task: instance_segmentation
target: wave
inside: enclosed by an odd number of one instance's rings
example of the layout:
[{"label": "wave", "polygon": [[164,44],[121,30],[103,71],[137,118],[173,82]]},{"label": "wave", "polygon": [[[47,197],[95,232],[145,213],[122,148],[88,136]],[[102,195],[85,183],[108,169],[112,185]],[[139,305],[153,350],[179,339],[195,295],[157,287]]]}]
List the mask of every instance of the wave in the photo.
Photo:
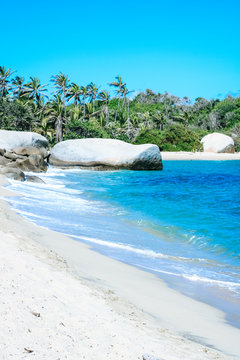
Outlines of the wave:
[{"label": "wave", "polygon": [[[10,201],[14,208],[23,216],[36,223],[44,224],[48,227],[67,233],[67,236],[99,246],[104,253],[130,263],[147,271],[180,277],[192,282],[199,282],[211,285],[215,285],[240,290],[240,285],[233,270],[239,270],[239,267],[227,263],[223,257],[218,258],[214,255],[222,250],[217,244],[207,238],[207,233],[202,236],[193,230],[186,230],[176,224],[170,225],[162,221],[153,226],[154,220],[145,220],[140,211],[135,214],[125,208],[108,201],[107,193],[101,193],[100,200],[91,196],[95,188],[93,183],[88,183],[89,175],[81,181],[80,176],[75,178],[70,176],[90,170],[73,169],[65,170],[52,168],[48,172],[39,176],[47,182],[43,184],[26,182],[20,183],[13,180],[10,181],[10,188],[23,196],[21,197],[13,197]],[[121,216],[115,233],[110,232],[115,222],[108,224],[110,217],[115,221],[114,217]],[[108,190],[108,185],[114,185],[114,181],[106,184],[106,178],[104,184],[100,183],[97,187],[97,191]],[[136,229],[142,232],[137,240],[134,239]],[[148,241],[147,232],[157,239],[152,238]],[[124,226],[123,237],[121,243],[122,225]],[[194,251],[199,250],[211,250],[211,252],[203,251]],[[186,243],[194,246],[185,247]],[[135,197],[131,199],[135,201],[139,198]],[[76,235],[74,235],[83,233],[83,236]],[[100,216],[107,214],[105,218]],[[101,239],[111,239],[111,241]],[[210,254],[214,249],[214,254]],[[150,209],[148,213],[154,210]]]},{"label": "wave", "polygon": [[27,219],[33,218],[45,220],[47,220],[50,218],[41,215],[37,215],[37,214],[21,210],[17,209],[16,208],[16,212],[22,216]]},{"label": "wave", "polygon": [[199,258],[188,258],[179,256],[175,256],[158,252],[152,251],[154,250],[136,248],[128,244],[127,245],[122,243],[115,243],[99,239],[82,236],[73,235],[69,234],[65,234],[65,235],[70,236],[77,239],[82,240],[93,243],[99,245],[110,247],[131,252],[148,257],[158,259],[165,259],[172,260],[180,262],[196,263],[199,262],[202,264],[204,262],[208,262],[208,260]]},{"label": "wave", "polygon": [[136,264],[138,267],[143,268],[149,271],[155,272],[156,273],[160,273],[173,276],[181,277],[194,282],[202,282],[206,283],[223,287],[225,287],[232,290],[233,291],[239,289],[240,289],[240,283],[235,283],[237,282],[218,280],[214,279],[200,276],[195,274],[191,275],[185,274],[181,274],[163,270],[142,265]]}]

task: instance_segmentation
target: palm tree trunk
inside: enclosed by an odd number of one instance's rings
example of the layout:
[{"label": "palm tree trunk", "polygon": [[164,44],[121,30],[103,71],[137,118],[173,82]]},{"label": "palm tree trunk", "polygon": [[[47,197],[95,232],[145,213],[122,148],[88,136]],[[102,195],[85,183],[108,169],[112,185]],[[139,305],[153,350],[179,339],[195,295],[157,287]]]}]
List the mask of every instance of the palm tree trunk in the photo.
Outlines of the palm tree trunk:
[{"label": "palm tree trunk", "polygon": [[85,121],[85,97],[83,97],[84,109],[83,121],[84,119]]},{"label": "palm tree trunk", "polygon": [[61,116],[59,116],[57,117],[56,126],[56,141],[58,142],[62,141],[62,121]]},{"label": "palm tree trunk", "polygon": [[65,102],[66,90],[64,86],[63,91],[63,100],[64,114],[64,119],[66,119],[66,107]]},{"label": "palm tree trunk", "polygon": [[109,120],[109,115],[107,102],[104,107],[103,113],[105,114],[106,120],[106,124],[108,124]]},{"label": "palm tree trunk", "polygon": [[127,101],[125,96],[124,100],[125,110],[125,123],[127,120]]},{"label": "palm tree trunk", "polygon": [[129,99],[127,100],[128,102],[128,116],[127,120],[128,124],[128,132],[130,128],[130,122],[129,109]]},{"label": "palm tree trunk", "polygon": [[114,123],[116,123],[116,121],[118,113],[120,101],[120,97],[119,95],[118,102],[117,111],[116,111]]}]

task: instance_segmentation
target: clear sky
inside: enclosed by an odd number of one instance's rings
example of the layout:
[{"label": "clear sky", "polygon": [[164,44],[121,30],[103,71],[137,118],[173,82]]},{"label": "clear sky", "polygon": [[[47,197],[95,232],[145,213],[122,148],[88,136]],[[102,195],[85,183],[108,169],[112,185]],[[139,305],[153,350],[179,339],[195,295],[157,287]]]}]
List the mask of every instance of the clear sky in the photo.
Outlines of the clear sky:
[{"label": "clear sky", "polygon": [[29,76],[38,76],[42,83],[49,83],[50,76],[61,72],[68,73],[72,81],[84,86],[92,81],[104,88],[120,74],[130,90],[140,91],[148,88],[161,93],[166,91],[179,96],[187,96],[193,99],[199,96],[209,98],[222,97],[230,93],[234,95],[240,94],[240,0],[178,0],[165,1],[159,0],[120,0],[85,1],[79,0],[40,0],[36,1],[18,0],[1,1],[0,7],[1,17],[0,26],[1,32],[0,65],[14,69],[27,80]]}]

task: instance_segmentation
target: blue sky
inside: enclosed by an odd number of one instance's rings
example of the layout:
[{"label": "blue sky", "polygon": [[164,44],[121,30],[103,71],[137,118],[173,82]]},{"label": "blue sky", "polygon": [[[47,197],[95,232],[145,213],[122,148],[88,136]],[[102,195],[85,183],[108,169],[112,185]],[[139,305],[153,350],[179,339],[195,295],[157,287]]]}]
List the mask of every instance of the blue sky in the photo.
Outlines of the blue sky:
[{"label": "blue sky", "polygon": [[179,96],[187,96],[193,99],[199,96],[210,98],[223,97],[229,93],[240,94],[240,29],[239,22],[240,0],[163,1],[159,0],[137,1],[133,0],[111,1],[71,1],[23,1],[1,1],[1,32],[0,65],[17,70],[27,80],[29,76],[38,76],[42,83],[49,83],[50,76],[61,71],[68,74],[72,81],[84,85],[92,81],[104,88],[119,74],[127,83],[128,89],[138,91],[148,88],[161,93],[166,91]]}]

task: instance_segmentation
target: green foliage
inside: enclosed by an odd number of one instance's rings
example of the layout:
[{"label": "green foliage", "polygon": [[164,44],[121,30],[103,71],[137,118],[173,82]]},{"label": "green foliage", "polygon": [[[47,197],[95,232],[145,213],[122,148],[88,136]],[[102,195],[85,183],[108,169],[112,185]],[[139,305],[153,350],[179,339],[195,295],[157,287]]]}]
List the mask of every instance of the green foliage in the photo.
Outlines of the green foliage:
[{"label": "green foliage", "polygon": [[36,123],[37,119],[34,115],[32,106],[29,104],[25,104],[21,102],[17,101],[10,101],[0,98],[0,129],[13,130],[30,131],[32,128],[34,123]]},{"label": "green foliage", "polygon": [[161,135],[161,140],[162,146],[161,144],[160,149],[163,151],[197,151],[201,150],[202,145],[201,147],[200,139],[197,133],[192,130],[186,129],[183,125],[179,125],[173,126],[173,125],[163,131]]},{"label": "green foliage", "polygon": [[134,142],[134,144],[143,144],[147,143],[152,144],[157,144],[160,148],[162,144],[161,139],[161,132],[158,130],[152,129],[148,129],[146,130],[142,130],[136,138]]},{"label": "green foliage", "polygon": [[200,150],[201,148],[200,138],[198,134],[192,130],[187,129],[182,125],[172,125],[162,131],[156,130],[148,130],[140,132],[140,133],[135,140],[135,144],[151,143],[159,146],[160,150],[165,151],[193,151]]},{"label": "green foliage", "polygon": [[201,149],[200,139],[208,133],[217,131],[232,136],[236,145],[236,150],[240,150],[240,97],[229,96],[221,101],[217,99],[208,100],[201,97],[197,98],[193,104],[187,97],[180,98],[167,92],[162,94],[156,93],[149,89],[138,94],[134,99],[130,99],[130,92],[121,76],[116,76],[113,82],[109,83],[114,91],[115,97],[111,98],[109,92],[101,89],[92,82],[87,85],[79,84],[70,81],[68,75],[61,72],[51,77],[56,93],[45,103],[46,85],[42,85],[38,77],[33,77],[27,82],[20,76],[13,77],[11,69],[0,66],[0,128],[12,130],[36,131],[49,138],[51,144],[65,139],[93,137],[106,138],[113,138],[137,144],[148,143],[155,143],[164,151],[189,151]]},{"label": "green foliage", "polygon": [[64,140],[70,139],[91,138],[109,138],[109,134],[104,130],[103,130],[101,126],[97,121],[83,122],[76,120],[72,120],[66,127],[66,133],[64,137]]}]

